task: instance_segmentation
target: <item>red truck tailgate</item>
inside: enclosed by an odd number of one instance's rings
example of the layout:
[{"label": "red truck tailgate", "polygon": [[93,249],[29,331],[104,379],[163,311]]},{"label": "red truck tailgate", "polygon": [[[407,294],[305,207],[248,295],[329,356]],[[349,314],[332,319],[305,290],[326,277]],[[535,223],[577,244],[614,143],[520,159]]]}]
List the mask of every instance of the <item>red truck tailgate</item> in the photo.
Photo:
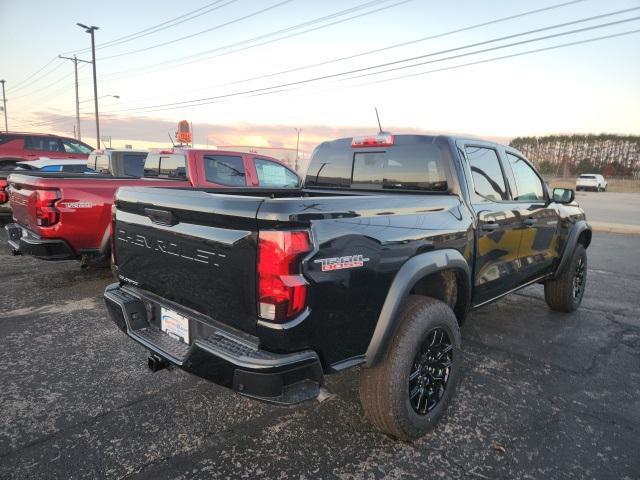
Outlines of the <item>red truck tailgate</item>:
[{"label": "red truck tailgate", "polygon": [[190,186],[189,181],[143,179],[128,177],[114,177],[107,175],[59,174],[41,174],[35,175],[13,174],[9,176],[10,190],[10,201],[16,223],[43,238],[52,239],[61,239],[67,242],[76,254],[87,253],[103,249],[107,246],[111,215],[111,207],[116,190],[121,186],[133,186],[137,185],[181,187]]}]

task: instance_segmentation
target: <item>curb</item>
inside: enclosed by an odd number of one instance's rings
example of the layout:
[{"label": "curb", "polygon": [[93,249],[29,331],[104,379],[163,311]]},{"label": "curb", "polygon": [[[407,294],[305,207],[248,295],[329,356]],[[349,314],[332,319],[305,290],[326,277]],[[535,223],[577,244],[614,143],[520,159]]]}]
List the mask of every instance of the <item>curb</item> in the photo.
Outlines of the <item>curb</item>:
[{"label": "curb", "polygon": [[609,233],[631,235],[640,235],[640,225],[622,224],[617,224],[602,222],[598,222],[588,221],[589,224],[594,232]]}]

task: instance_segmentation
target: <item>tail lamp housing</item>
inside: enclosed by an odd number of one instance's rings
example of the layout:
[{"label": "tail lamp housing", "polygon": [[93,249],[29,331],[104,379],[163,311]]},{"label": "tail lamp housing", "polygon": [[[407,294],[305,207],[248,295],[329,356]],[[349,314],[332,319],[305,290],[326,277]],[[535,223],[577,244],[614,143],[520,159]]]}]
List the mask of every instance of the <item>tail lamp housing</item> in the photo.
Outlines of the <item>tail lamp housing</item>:
[{"label": "tail lamp housing", "polygon": [[54,225],[59,221],[59,213],[54,204],[61,198],[60,191],[56,190],[37,190],[35,193],[35,210],[36,224],[42,227],[46,227]]},{"label": "tail lamp housing", "polygon": [[281,323],[290,319],[301,313],[306,308],[307,298],[307,282],[300,272],[301,259],[313,249],[308,231],[260,231],[258,239],[258,260],[257,264],[258,292],[258,313],[260,318],[271,321]]},{"label": "tail lamp housing", "polygon": [[8,201],[8,193],[6,189],[7,187],[7,182],[4,180],[0,179],[0,204],[5,203]]}]

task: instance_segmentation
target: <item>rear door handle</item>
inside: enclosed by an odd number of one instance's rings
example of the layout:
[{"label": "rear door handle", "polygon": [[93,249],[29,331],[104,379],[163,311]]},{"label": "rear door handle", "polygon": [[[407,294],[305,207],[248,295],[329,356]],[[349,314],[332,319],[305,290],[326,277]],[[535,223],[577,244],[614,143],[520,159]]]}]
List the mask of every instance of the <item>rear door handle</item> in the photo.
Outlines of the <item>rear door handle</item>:
[{"label": "rear door handle", "polygon": [[523,225],[527,226],[528,227],[534,226],[536,224],[536,220],[533,218],[528,218],[523,221]]},{"label": "rear door handle", "polygon": [[481,228],[485,231],[494,231],[499,228],[499,224],[495,222],[486,222],[488,223],[484,223]]}]

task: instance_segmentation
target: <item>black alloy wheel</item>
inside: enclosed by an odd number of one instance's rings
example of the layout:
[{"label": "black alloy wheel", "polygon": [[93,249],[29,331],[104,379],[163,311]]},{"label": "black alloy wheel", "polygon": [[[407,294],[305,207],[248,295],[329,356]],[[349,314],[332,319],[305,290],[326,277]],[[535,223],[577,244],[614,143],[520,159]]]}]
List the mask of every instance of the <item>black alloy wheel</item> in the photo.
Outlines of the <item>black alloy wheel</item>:
[{"label": "black alloy wheel", "polygon": [[425,415],[433,410],[444,396],[451,373],[451,369],[453,362],[453,344],[449,335],[444,328],[439,327],[430,331],[427,335],[413,361],[409,381],[409,400],[414,411],[420,415]]},{"label": "black alloy wheel", "polygon": [[578,259],[575,270],[573,282],[573,298],[577,300],[581,299],[582,295],[583,295],[586,282],[586,264],[584,259],[581,255]]}]

